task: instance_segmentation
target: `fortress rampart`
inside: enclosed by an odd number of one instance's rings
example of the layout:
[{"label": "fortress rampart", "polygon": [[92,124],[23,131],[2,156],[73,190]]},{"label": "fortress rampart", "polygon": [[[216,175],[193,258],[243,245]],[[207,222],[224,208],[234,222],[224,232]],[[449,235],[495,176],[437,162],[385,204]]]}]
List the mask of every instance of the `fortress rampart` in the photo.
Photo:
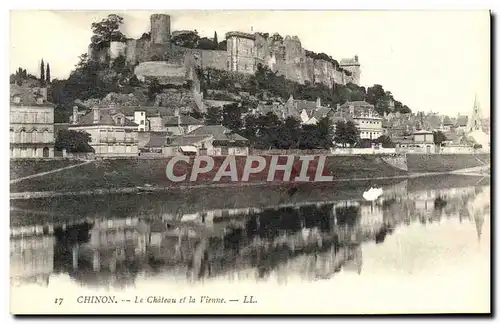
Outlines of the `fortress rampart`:
[{"label": "fortress rampart", "polygon": [[137,39],[129,39],[125,42],[112,42],[108,48],[100,51],[90,50],[90,57],[102,60],[106,58],[115,59],[122,54],[130,64],[135,64],[153,61],[163,61],[172,64],[184,65],[187,70],[191,70],[195,66],[207,68],[253,74],[257,69],[258,63],[267,67],[290,80],[303,84],[307,82],[314,83],[321,83],[329,87],[333,87],[333,82],[340,84],[353,83],[359,85],[361,71],[358,57],[342,60],[336,65],[330,60],[312,58],[302,46],[300,40],[297,36],[283,38],[277,34],[270,36],[266,34],[256,33],[251,34],[235,31],[226,33],[227,50],[206,50],[182,48],[171,43],[171,20],[169,15],[163,14],[153,14],[150,19],[151,25],[150,34]]}]

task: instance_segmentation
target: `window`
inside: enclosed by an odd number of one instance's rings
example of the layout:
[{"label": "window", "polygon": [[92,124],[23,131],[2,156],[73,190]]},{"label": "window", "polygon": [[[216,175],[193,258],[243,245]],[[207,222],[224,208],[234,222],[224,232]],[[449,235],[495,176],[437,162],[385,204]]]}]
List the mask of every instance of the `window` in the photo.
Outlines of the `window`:
[{"label": "window", "polygon": [[144,112],[141,112],[141,116],[144,116]]},{"label": "window", "polygon": [[49,138],[49,134],[48,130],[45,130],[43,133],[43,141],[44,143],[48,143],[50,141]]},{"label": "window", "polygon": [[21,130],[20,135],[20,142],[22,143],[26,143],[26,134],[25,130]]},{"label": "window", "polygon": [[140,125],[144,125],[144,120],[141,120],[140,123]]}]

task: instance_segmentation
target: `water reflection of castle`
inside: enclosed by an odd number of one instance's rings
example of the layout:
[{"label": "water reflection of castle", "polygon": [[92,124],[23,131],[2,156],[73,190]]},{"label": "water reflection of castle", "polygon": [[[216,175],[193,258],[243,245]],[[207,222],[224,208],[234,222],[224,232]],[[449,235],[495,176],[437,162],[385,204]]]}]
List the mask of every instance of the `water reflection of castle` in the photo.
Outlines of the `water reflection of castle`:
[{"label": "water reflection of castle", "polygon": [[370,241],[380,243],[399,225],[419,221],[423,223],[439,220],[443,217],[465,217],[476,222],[479,237],[485,214],[489,213],[489,187],[477,188],[459,188],[406,192],[406,187],[403,183],[385,191],[383,198],[374,202],[358,201],[339,201],[332,203],[276,209],[251,209],[207,211],[183,216],[177,220],[168,215],[147,218],[101,219],[82,226],[70,226],[65,229],[56,229],[55,236],[43,235],[11,239],[11,278],[47,283],[50,272],[65,272],[82,283],[98,285],[128,285],[133,283],[138,273],[153,275],[160,272],[175,276],[198,280],[210,277],[250,276],[258,278],[275,277],[284,283],[290,275],[299,275],[307,280],[328,278],[340,271],[362,272],[362,243]]}]

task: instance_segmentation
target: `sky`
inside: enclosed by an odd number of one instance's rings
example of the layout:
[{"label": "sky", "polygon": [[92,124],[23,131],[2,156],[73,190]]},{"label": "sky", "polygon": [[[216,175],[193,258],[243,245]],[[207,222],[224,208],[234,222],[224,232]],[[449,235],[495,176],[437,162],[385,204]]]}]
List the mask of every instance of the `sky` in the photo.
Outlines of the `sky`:
[{"label": "sky", "polygon": [[453,116],[470,113],[476,94],[484,117],[490,116],[490,21],[489,12],[484,10],[466,11],[241,11],[212,10],[208,11],[48,11],[10,11],[10,73],[14,73],[20,65],[34,75],[39,75],[40,59],[50,63],[52,78],[66,78],[77,63],[79,55],[86,53],[91,35],[91,24],[101,20],[111,13],[117,13],[125,19],[121,31],[129,37],[138,37],[150,29],[149,16],[153,13],[165,13],[171,15],[172,30],[197,30],[201,36],[213,37],[216,30],[219,41],[224,38],[225,33],[232,30],[277,33],[283,35],[298,36],[304,48],[317,52],[327,53],[337,60],[358,55],[361,65],[361,85],[382,84],[385,90],[391,91],[395,98],[415,111],[430,111]]}]

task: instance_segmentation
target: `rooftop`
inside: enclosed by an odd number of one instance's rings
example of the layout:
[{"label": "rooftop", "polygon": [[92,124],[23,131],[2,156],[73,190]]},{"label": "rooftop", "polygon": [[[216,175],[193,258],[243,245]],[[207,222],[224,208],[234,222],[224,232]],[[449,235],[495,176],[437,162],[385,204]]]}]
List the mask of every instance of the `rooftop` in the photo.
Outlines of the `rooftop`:
[{"label": "rooftop", "polygon": [[331,109],[333,108],[322,107],[313,112],[313,117],[314,117],[318,120],[324,117],[333,110]]},{"label": "rooftop", "polygon": [[245,38],[253,40],[255,40],[255,35],[248,33],[241,32],[237,31],[231,31],[226,33],[226,39],[230,37],[236,37]]},{"label": "rooftop", "polygon": [[200,142],[211,137],[210,135],[188,135],[190,134],[182,136],[172,138],[171,145],[184,146],[189,146]]},{"label": "rooftop", "polygon": [[93,110],[85,115],[79,118],[77,125],[82,126],[98,125],[121,126],[128,126],[135,127],[139,125],[127,119],[124,114],[120,111],[116,109],[108,108],[97,108],[99,120],[94,124],[94,112]]},{"label": "rooftop", "polygon": [[169,107],[157,106],[121,106],[120,105],[119,110],[127,116],[133,116],[135,111],[143,111],[145,112],[147,117],[160,116],[173,116],[175,112],[173,108]]},{"label": "rooftop", "polygon": [[190,125],[203,125],[203,122],[190,116],[191,115],[182,115],[182,113],[179,117],[177,116],[170,116],[163,118],[163,124],[166,126]]},{"label": "rooftop", "polygon": [[202,126],[192,131],[187,135],[204,135],[213,136],[214,141],[247,141],[249,140],[240,135],[236,133],[221,125],[210,125],[206,126]]},{"label": "rooftop", "polygon": [[30,106],[49,107],[53,107],[53,104],[47,101],[47,88],[35,87],[26,87],[20,86],[16,84],[10,84],[10,102],[11,106]]}]

